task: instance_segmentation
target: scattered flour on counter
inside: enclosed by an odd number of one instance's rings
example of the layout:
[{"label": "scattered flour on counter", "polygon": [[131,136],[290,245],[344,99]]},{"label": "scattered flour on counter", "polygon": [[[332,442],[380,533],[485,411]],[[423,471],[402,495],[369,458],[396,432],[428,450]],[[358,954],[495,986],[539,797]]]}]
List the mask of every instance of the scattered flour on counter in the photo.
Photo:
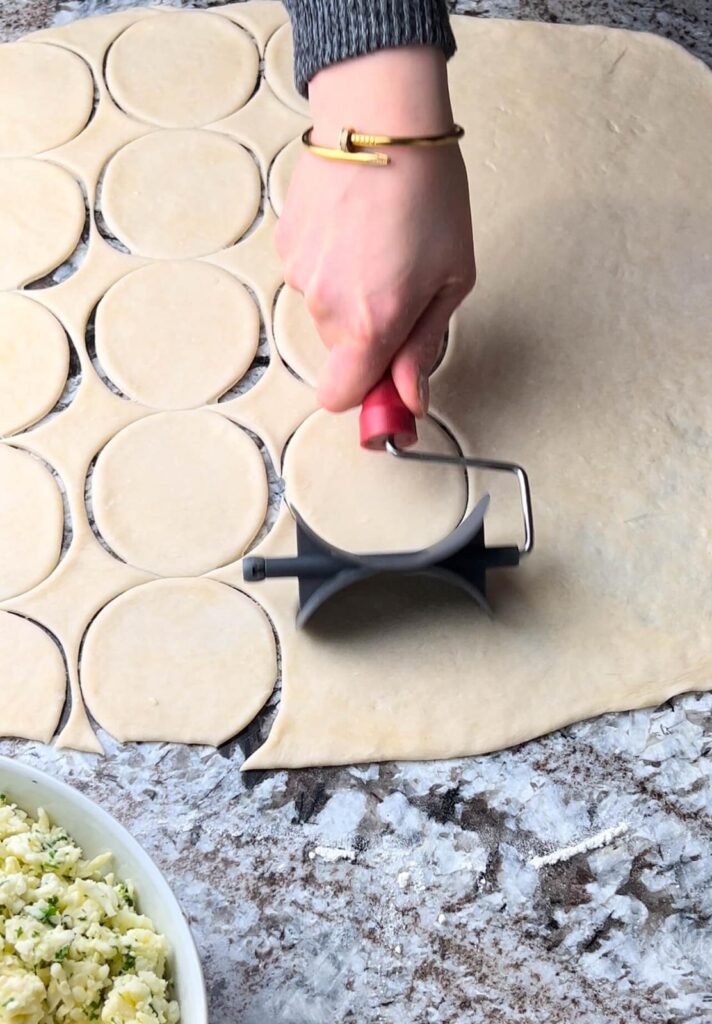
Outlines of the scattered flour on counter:
[{"label": "scattered flour on counter", "polygon": [[314,850],[309,852],[309,859],[312,860],[319,858],[328,862],[348,861],[353,862],[356,860],[356,851],[351,849],[346,849],[333,847],[317,846]]},{"label": "scattered flour on counter", "polygon": [[577,854],[590,852],[608,845],[617,838],[627,833],[630,827],[626,821],[618,825],[604,830],[576,844],[565,847],[551,853],[531,858],[529,864],[536,869],[552,865],[569,860]]}]

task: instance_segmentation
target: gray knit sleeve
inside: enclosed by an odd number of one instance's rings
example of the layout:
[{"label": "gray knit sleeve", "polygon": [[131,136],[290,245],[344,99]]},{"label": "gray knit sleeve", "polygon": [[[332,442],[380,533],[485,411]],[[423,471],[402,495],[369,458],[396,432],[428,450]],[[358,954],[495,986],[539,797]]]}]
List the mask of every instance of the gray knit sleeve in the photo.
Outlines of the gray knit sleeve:
[{"label": "gray knit sleeve", "polygon": [[323,67],[351,57],[360,56],[376,50],[413,44],[434,45],[440,47],[448,58],[455,52],[455,44],[444,0],[283,0],[291,18],[294,38],[294,76],[297,89],[306,96],[309,80]]}]

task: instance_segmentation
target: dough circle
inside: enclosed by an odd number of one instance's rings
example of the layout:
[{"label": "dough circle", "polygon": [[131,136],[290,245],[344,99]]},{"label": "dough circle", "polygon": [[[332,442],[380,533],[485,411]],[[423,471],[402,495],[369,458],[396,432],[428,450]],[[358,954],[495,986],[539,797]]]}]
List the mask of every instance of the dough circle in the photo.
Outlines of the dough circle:
[{"label": "dough circle", "polygon": [[269,697],[277,677],[276,647],[270,623],[261,608],[243,593],[216,581],[205,579],[174,579],[153,581],[126,592],[101,610],[86,635],[80,666],[83,692],[96,719],[119,741],[165,741],[219,745],[232,737],[248,724]]},{"label": "dough circle", "polygon": [[[337,547],[357,553],[416,550],[431,545],[448,535],[463,518],[467,501],[466,476],[456,468],[403,462],[389,455],[361,450],[358,439],[358,410],[352,410],[339,415],[319,411],[307,419],[290,441],[285,460],[286,495],[290,503],[321,538]],[[431,419],[418,422],[419,449],[456,455],[458,449],[445,431]]]},{"label": "dough circle", "polygon": [[191,11],[169,13],[136,22],[120,35],[109,51],[106,66],[106,82],[115,100],[127,113],[141,120],[164,127],[182,128],[199,127],[222,118],[243,106],[253,92],[257,79],[259,58],[254,44],[241,28],[219,15]]},{"label": "dough circle", "polygon": [[317,386],[321,370],[327,361],[328,351],[320,338],[302,295],[295,290],[286,285],[280,291],[275,304],[273,323],[274,338],[278,351],[285,362],[308,384],[313,387]]},{"label": "dough circle", "polygon": [[87,66],[81,58],[68,50],[46,44],[17,42],[0,47],[0,157],[17,157],[30,156],[60,146],[80,133],[88,122],[93,104],[93,79]]},{"label": "dough circle", "polygon": [[298,161],[304,150],[301,139],[294,139],[278,153],[269,171],[268,190],[271,205],[277,216],[281,216],[286,199],[289,183]]},{"label": "dough circle", "polygon": [[20,287],[47,274],[61,264],[74,250],[80,239],[85,221],[85,207],[81,188],[75,179],[64,169],[43,160],[27,159],[9,159],[0,162],[0,289],[7,290]]},{"label": "dough circle", "polygon": [[255,303],[243,285],[224,270],[205,263],[191,262],[166,262],[153,264],[135,271],[122,279],[110,289],[98,305],[95,325],[96,351],[102,367],[113,382],[130,398],[160,409],[184,409],[214,401],[234,384],[247,370],[256,352],[259,340],[260,317]]},{"label": "dough circle", "polygon": [[267,45],[265,53],[265,77],[272,90],[281,102],[296,112],[309,116],[309,106],[305,98],[298,93],[294,84],[292,36],[291,24],[286,23],[273,34]]},{"label": "dough circle", "polygon": [[69,363],[69,349],[66,335],[61,325],[45,307],[27,298],[14,294],[0,294],[0,435],[9,435],[33,424],[53,408],[65,385]]},{"label": "dough circle", "polygon": [[0,611],[0,678],[2,682],[2,713],[0,717],[0,735],[49,742],[57,725],[66,696],[66,673],[63,658],[56,644],[36,623],[5,611]]},{"label": "dough circle", "polygon": [[156,132],[133,141],[118,152],[109,162],[104,177],[101,205],[109,229],[134,252],[147,257],[175,259],[203,256],[231,245],[243,234],[257,214],[261,192],[259,171],[253,159],[241,145],[224,135],[204,130],[191,129]]},{"label": "dough circle", "polygon": [[201,410],[159,413],[140,420],[120,431],[104,448],[97,459],[92,484],[94,514],[99,531],[118,556],[131,565],[165,576],[196,576],[241,557],[263,523],[267,509],[268,489],[265,467],[256,445],[243,430],[218,413]]},{"label": "dough circle", "polygon": [[26,592],[49,576],[59,561],[64,527],[63,505],[60,490],[48,469],[31,454],[3,443],[0,447],[0,600]]}]

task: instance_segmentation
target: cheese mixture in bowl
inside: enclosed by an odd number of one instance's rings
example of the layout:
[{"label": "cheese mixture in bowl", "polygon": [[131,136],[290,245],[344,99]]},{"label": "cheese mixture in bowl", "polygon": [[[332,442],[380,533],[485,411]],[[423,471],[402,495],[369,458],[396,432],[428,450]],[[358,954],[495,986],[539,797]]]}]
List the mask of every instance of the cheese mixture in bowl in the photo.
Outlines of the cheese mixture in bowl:
[{"label": "cheese mixture in bowl", "polygon": [[88,861],[82,858],[82,850],[60,826],[53,825],[44,811],[39,810],[36,820],[0,795],[0,1024],[178,1024],[180,1015],[177,1003],[171,999],[166,973],[167,942],[156,932],[150,919],[138,913],[132,883],[118,881],[107,871],[112,857],[108,852]]}]

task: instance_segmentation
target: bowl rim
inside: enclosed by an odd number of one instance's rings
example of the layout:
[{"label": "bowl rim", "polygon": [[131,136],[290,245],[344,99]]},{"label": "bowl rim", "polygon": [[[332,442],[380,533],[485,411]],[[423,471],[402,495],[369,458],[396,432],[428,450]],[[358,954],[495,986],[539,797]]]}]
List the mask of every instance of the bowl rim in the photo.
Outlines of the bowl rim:
[{"label": "bowl rim", "polygon": [[[10,776],[14,775],[39,786],[74,804],[96,823],[107,835],[107,849],[111,851],[110,839],[112,834],[118,837],[141,863],[148,885],[155,895],[170,905],[175,912],[175,933],[169,936],[176,962],[178,948],[193,961],[194,971],[193,982],[199,982],[199,991],[194,994],[203,1018],[189,1024],[208,1024],[207,992],[202,964],[194,938],[184,910],[162,873],[152,858],[128,830],[102,807],[71,785],[57,779],[44,770],[29,766],[10,757],[0,754],[0,773],[7,771]],[[42,804],[40,800],[34,808],[21,808],[34,814]]]}]

